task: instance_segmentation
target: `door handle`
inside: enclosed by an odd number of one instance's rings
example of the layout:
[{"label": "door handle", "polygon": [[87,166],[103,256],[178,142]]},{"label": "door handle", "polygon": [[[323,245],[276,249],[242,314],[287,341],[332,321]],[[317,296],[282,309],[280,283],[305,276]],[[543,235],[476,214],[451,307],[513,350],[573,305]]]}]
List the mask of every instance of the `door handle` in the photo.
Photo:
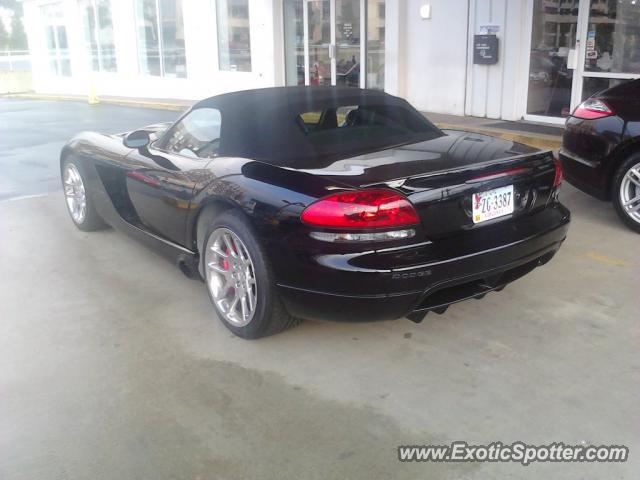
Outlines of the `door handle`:
[{"label": "door handle", "polygon": [[575,48],[569,50],[567,58],[567,68],[570,69],[576,69],[578,65],[578,53],[580,50],[580,39],[576,39]]},{"label": "door handle", "polygon": [[573,70],[577,68],[577,50],[575,49],[570,49],[568,53],[567,60],[567,69],[571,69]]},{"label": "door handle", "polygon": [[336,45],[334,44],[329,44],[329,58],[331,59],[335,59],[336,57]]}]

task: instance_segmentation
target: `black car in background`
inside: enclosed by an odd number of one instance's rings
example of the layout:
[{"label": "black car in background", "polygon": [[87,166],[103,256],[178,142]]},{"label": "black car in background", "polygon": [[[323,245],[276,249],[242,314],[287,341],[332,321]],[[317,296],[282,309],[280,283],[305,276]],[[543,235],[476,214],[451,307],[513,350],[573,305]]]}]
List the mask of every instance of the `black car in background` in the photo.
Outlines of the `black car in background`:
[{"label": "black car in background", "polygon": [[573,185],[599,199],[613,202],[616,211],[622,220],[632,229],[640,233],[640,78],[614,87],[594,95],[578,106],[567,120],[561,149],[559,153],[565,178]]},{"label": "black car in background", "polygon": [[107,224],[129,233],[168,256],[189,276],[203,278],[218,316],[232,332],[247,339],[283,331],[301,318],[365,321],[406,317],[419,322],[429,310],[442,314],[450,304],[499,290],[552,258],[565,239],[571,214],[557,199],[562,170],[551,152],[480,134],[438,129],[405,101],[381,92],[348,88],[316,87],[287,87],[235,92],[200,101],[173,124],[154,125],[118,136],[87,132],[74,136],[63,148],[60,161],[66,203],[73,222],[81,230],[95,230]]}]

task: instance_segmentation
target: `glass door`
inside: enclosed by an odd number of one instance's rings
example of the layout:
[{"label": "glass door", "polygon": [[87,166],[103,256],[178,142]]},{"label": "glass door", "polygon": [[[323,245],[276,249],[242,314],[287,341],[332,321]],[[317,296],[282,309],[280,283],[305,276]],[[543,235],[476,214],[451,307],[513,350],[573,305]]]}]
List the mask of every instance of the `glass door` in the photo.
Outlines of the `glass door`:
[{"label": "glass door", "polygon": [[362,8],[363,0],[305,0],[303,4],[304,48],[304,84],[309,85],[340,85],[357,87],[364,86],[360,74],[363,54],[362,17]]},{"label": "glass door", "polygon": [[336,59],[335,80],[334,84],[345,86],[360,87],[361,41],[360,8],[360,0],[335,0],[335,53]]},{"label": "glass door", "polygon": [[304,26],[303,2],[299,0],[284,0],[283,6],[284,38],[285,81],[285,85],[305,85],[305,34],[306,30]]},{"label": "glass door", "polygon": [[583,100],[604,89],[640,77],[640,0],[534,0],[526,114],[524,119],[561,123]]},{"label": "glass door", "polygon": [[306,3],[306,39],[305,84],[310,85],[335,85],[333,73],[333,65],[335,46],[331,17],[332,17],[332,2],[328,0],[311,0]]},{"label": "glass door", "polygon": [[559,124],[570,113],[572,105],[572,94],[574,87],[574,71],[576,67],[576,56],[579,43],[578,34],[578,23],[580,0],[533,0],[533,14],[526,117],[532,120],[554,121]]},{"label": "glass door", "polygon": [[601,90],[635,78],[640,78],[640,1],[630,0],[582,0],[580,26],[581,37],[585,39],[579,53],[578,71],[579,81],[576,90],[575,105]]},{"label": "glass door", "polygon": [[386,0],[283,0],[285,85],[340,85],[384,90],[385,66]]}]

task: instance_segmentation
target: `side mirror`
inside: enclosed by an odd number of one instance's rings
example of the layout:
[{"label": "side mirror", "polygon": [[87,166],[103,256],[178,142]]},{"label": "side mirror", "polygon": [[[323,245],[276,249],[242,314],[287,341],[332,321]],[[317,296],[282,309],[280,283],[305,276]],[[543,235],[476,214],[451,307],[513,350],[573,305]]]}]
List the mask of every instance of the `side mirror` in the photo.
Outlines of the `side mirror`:
[{"label": "side mirror", "polygon": [[128,148],[135,149],[139,149],[147,146],[150,142],[150,136],[148,132],[144,130],[136,130],[126,135],[123,140],[123,144]]}]

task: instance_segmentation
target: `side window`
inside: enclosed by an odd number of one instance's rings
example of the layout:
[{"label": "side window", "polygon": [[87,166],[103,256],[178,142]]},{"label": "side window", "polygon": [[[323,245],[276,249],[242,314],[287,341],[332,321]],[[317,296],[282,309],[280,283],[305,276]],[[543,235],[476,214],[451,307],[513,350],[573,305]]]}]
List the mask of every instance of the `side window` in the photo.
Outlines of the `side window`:
[{"label": "side window", "polygon": [[323,112],[321,111],[314,111],[312,112],[307,112],[303,113],[298,116],[297,120],[302,127],[306,134],[317,129],[321,119]]},{"label": "side window", "polygon": [[344,127],[348,125],[347,120],[351,112],[357,110],[359,106],[342,106],[338,108],[336,112],[337,118],[338,127]]},{"label": "side window", "polygon": [[178,123],[169,130],[166,137],[161,139],[158,145],[159,148],[185,156],[191,157],[208,158],[213,158],[217,154],[220,144],[221,120],[221,114],[219,110],[211,108],[199,108],[191,112]]},{"label": "side window", "polygon": [[402,107],[387,105],[354,105],[328,108],[321,111],[304,112],[298,115],[296,121],[306,134],[317,134],[331,132],[347,131],[357,129],[367,129],[372,132],[376,129],[388,129],[388,131],[378,131],[375,135],[384,135],[395,132],[397,134],[411,134],[425,131],[430,128],[421,117],[415,115],[408,110]]},{"label": "side window", "polygon": [[297,121],[302,127],[306,134],[321,130],[327,130],[346,127],[351,125],[348,121],[354,114],[351,112],[356,112],[360,108],[357,105],[353,106],[342,106],[335,108],[331,108],[320,111],[306,112],[299,114]]}]

